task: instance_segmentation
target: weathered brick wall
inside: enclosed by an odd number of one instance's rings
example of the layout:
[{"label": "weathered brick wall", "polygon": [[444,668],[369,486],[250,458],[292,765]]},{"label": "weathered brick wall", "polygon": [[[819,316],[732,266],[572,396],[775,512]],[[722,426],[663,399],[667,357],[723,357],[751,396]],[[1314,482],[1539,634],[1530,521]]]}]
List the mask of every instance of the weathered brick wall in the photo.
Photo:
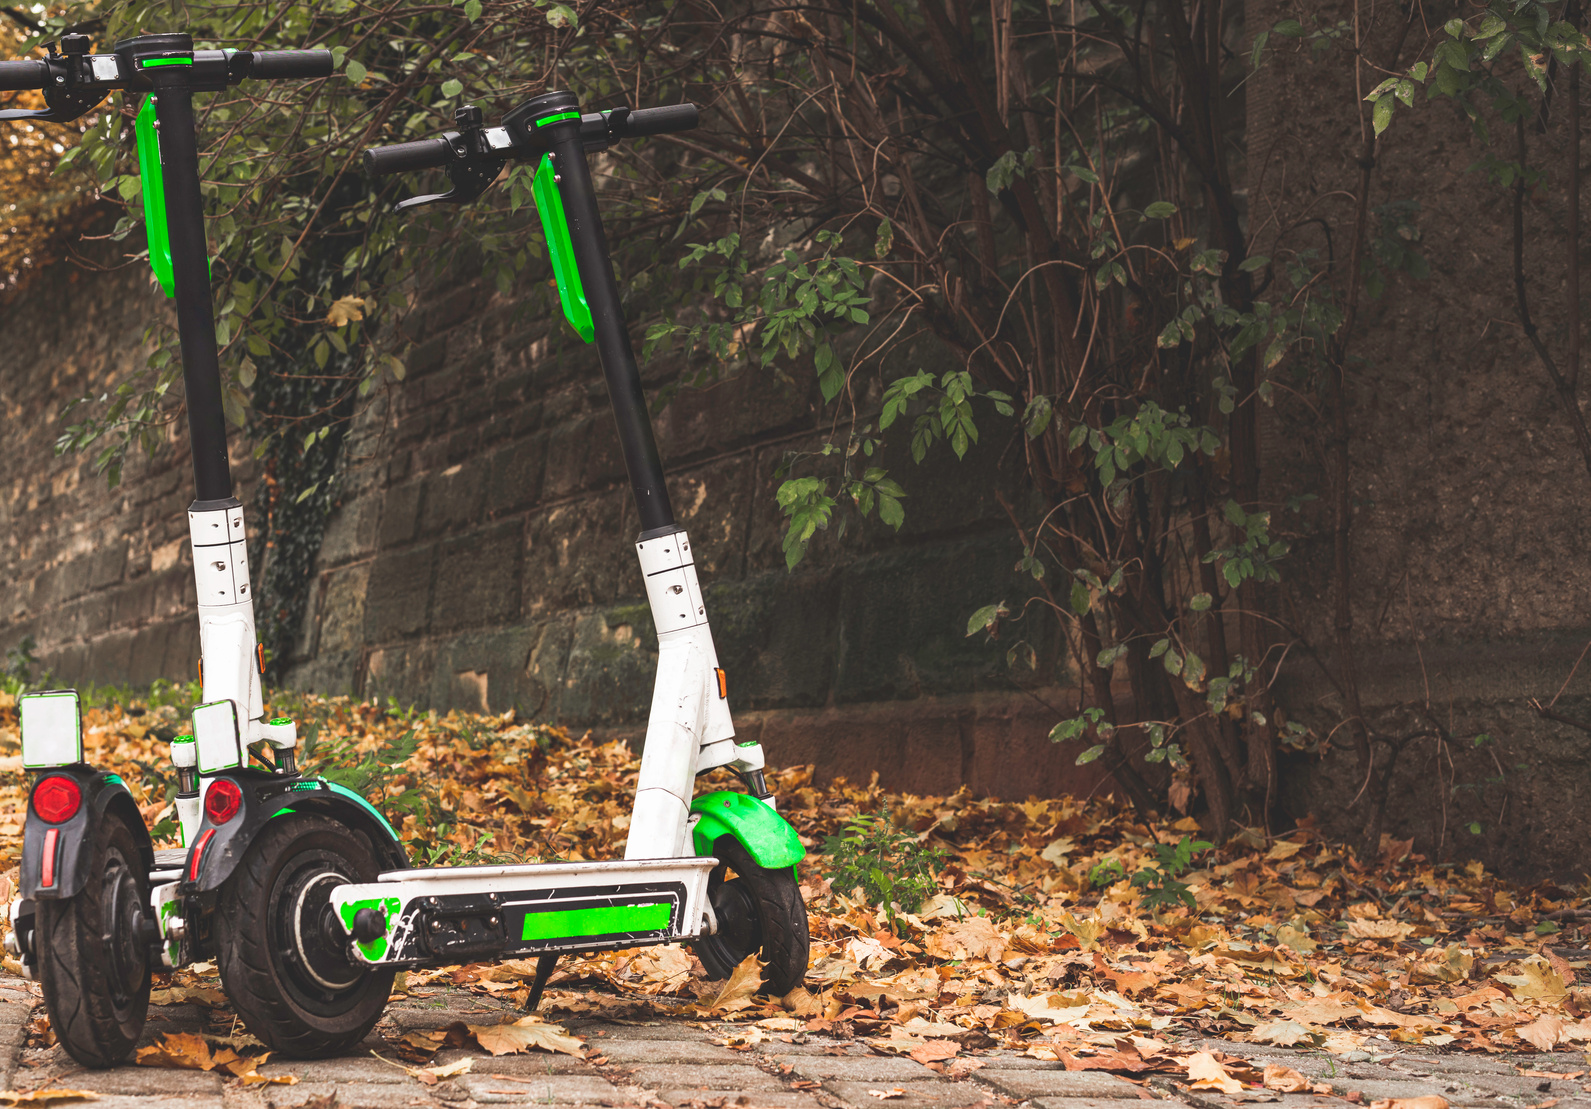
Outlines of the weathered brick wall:
[{"label": "weathered brick wall", "polygon": [[[383,696],[433,707],[505,710],[636,736],[645,718],[657,654],[632,545],[638,529],[594,348],[475,281],[439,282],[411,320],[416,342],[406,381],[375,397],[359,414],[343,450],[337,495],[286,679],[300,688]],[[773,471],[784,451],[815,446],[823,426],[811,385],[753,375],[678,397],[656,421],[677,515],[691,533],[740,732],[763,738],[775,762],[817,761],[825,774],[842,773],[921,790],[974,789],[1016,795],[1092,785],[1046,742],[1063,694],[1016,692],[999,649],[962,635],[975,607],[1015,594],[1018,550],[993,491],[1019,492],[997,463],[1006,444],[990,438],[964,462],[887,459],[914,495],[900,536],[877,525],[839,541],[824,535],[794,575],[784,567]],[[7,449],[0,453],[1,652],[32,633],[40,655],[63,681],[117,683],[192,676],[197,646],[184,511],[192,496],[185,430],[176,427],[156,460],[135,460],[114,492],[80,459],[52,454],[63,403],[114,382],[144,360],[143,330],[165,303],[136,269],[101,275],[56,265],[3,308],[7,351],[0,366]],[[248,476],[248,443],[234,443],[234,469]]]},{"label": "weathered brick wall", "polygon": [[110,490],[82,456],[55,456],[54,443],[64,423],[56,417],[68,400],[111,388],[147,358],[143,332],[167,305],[138,267],[100,274],[59,263],[38,275],[24,291],[0,305],[0,525],[0,653],[32,634],[41,656],[62,680],[145,684],[158,677],[191,676],[197,654],[197,627],[192,615],[193,582],[184,509],[193,496],[185,434],[174,428],[168,446],[154,459],[132,458],[118,487]]}]

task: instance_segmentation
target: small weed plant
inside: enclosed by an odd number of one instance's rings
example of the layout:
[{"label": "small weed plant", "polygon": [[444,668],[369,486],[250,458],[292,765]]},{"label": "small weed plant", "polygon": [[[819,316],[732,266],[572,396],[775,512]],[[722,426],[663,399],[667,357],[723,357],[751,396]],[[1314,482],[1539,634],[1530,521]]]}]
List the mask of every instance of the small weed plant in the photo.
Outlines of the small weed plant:
[{"label": "small weed plant", "polygon": [[[1175,844],[1156,843],[1156,859],[1130,876],[1130,883],[1143,892],[1143,907],[1151,909],[1181,905],[1196,911],[1196,902],[1189,888],[1178,880],[1190,867],[1195,854],[1211,849],[1212,843],[1184,836]],[[1112,856],[1101,860],[1090,869],[1088,877],[1090,885],[1097,890],[1129,877],[1120,859]]]},{"label": "small weed plant", "polygon": [[893,918],[893,907],[905,912],[916,912],[935,888],[935,877],[944,856],[941,850],[923,847],[912,834],[897,829],[885,807],[874,814],[860,814],[850,821],[840,835],[826,838],[824,850],[831,857],[834,888],[847,891],[860,887],[870,904],[883,904]]}]

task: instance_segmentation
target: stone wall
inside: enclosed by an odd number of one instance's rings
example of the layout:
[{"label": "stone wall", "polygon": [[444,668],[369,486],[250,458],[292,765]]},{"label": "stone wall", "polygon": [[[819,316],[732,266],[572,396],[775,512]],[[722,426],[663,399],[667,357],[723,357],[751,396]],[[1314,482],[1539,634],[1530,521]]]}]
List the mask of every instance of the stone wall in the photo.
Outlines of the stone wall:
[{"label": "stone wall", "polygon": [[[539,314],[472,281],[438,281],[409,320],[415,340],[404,382],[372,397],[350,431],[300,637],[284,670],[290,685],[448,708],[504,710],[634,737],[644,721],[657,654],[632,545],[638,528],[594,350]],[[997,647],[963,636],[967,617],[976,607],[1017,593],[1016,546],[994,492],[1021,493],[998,463],[1006,444],[988,440],[963,463],[885,459],[917,491],[900,535],[877,526],[839,541],[822,535],[796,573],[785,570],[774,471],[784,451],[815,446],[822,425],[812,384],[753,375],[678,396],[656,420],[677,515],[691,533],[740,734],[762,738],[776,764],[813,761],[825,777],[839,773],[921,791],[975,790],[1016,796],[1094,787],[1098,776],[1058,757],[1046,738],[1067,695],[1056,690],[1018,691]],[[144,361],[143,328],[164,303],[135,269],[101,275],[58,264],[3,308],[9,356],[0,367],[8,450],[0,454],[1,652],[32,633],[41,657],[64,682],[133,683],[192,676],[198,652],[184,511],[192,495],[185,431],[177,427],[156,459],[132,461],[120,487],[110,493],[82,459],[52,455],[63,403],[112,383]],[[234,471],[248,478],[248,443],[234,443]]]}]

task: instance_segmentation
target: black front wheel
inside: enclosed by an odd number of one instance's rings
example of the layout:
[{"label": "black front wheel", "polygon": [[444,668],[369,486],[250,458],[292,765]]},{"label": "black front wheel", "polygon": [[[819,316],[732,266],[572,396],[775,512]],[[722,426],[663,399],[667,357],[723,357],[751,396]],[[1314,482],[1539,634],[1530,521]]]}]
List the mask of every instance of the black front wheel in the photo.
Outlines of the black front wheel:
[{"label": "black front wheel", "polygon": [[708,895],[717,921],[717,931],[696,942],[695,949],[709,975],[726,979],[743,960],[754,953],[764,962],[763,981],[765,992],[781,997],[803,984],[810,951],[807,915],[793,867],[765,868],[757,864],[739,842],[728,836],[719,838],[713,850],[720,863],[709,877]]},{"label": "black front wheel", "polygon": [[149,886],[137,839],[123,816],[113,810],[106,813],[92,825],[91,859],[84,888],[70,899],[37,901],[35,942],[41,989],[53,1030],[69,1054],[85,1067],[106,1068],[124,1061],[136,1044],[145,1023],[151,986],[148,916]]},{"label": "black front wheel", "polygon": [[348,937],[335,918],[330,898],[340,885],[373,881],[379,872],[378,862],[365,837],[334,821],[310,814],[294,814],[271,820],[222,889],[217,908],[219,967],[225,990],[248,1030],[273,1050],[303,1058],[336,1055],[360,1043],[381,1017],[395,973],[392,968],[370,968],[351,958]]}]

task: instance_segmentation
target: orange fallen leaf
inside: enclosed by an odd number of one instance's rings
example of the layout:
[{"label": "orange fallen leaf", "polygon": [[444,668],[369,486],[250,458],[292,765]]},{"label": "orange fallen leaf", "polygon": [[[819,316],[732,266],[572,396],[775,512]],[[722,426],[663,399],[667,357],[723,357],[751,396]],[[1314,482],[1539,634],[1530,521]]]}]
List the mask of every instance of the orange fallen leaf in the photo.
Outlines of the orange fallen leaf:
[{"label": "orange fallen leaf", "polygon": [[1271,1064],[1265,1066],[1263,1073],[1263,1084],[1266,1088],[1284,1093],[1296,1093],[1305,1092],[1310,1089],[1310,1083],[1301,1073],[1283,1065]]},{"label": "orange fallen leaf", "polygon": [[1212,1089],[1228,1094],[1237,1094],[1243,1092],[1244,1086],[1230,1075],[1224,1067],[1209,1052],[1198,1052],[1187,1058],[1186,1065],[1190,1087],[1194,1089]]},{"label": "orange fallen leaf", "polygon": [[1439,1095],[1426,1095],[1421,1097],[1383,1099],[1372,1102],[1369,1109],[1449,1109],[1449,1102]]}]

